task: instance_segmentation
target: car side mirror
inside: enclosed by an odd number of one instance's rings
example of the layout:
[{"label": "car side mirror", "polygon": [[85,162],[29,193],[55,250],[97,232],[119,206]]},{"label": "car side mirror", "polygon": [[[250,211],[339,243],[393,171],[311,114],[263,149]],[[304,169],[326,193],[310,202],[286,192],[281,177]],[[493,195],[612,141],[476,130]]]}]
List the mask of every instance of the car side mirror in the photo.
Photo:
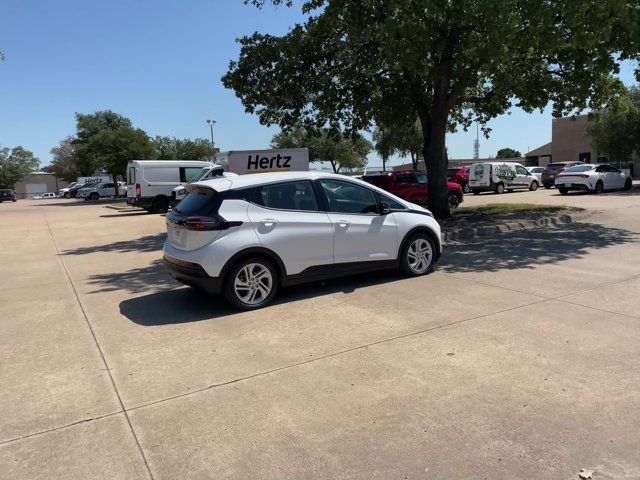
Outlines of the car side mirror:
[{"label": "car side mirror", "polygon": [[389,204],[385,202],[381,202],[380,205],[380,215],[385,215],[390,213],[391,209]]}]

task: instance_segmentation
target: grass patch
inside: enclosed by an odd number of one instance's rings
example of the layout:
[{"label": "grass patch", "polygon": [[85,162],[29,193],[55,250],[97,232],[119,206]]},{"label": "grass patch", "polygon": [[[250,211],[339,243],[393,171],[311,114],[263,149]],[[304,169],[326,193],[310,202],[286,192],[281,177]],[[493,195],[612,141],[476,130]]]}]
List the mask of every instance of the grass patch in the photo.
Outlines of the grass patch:
[{"label": "grass patch", "polygon": [[496,203],[487,205],[465,207],[461,207],[455,210],[453,214],[474,213],[499,214],[504,214],[524,212],[555,212],[568,209],[564,206],[543,205],[528,203]]}]

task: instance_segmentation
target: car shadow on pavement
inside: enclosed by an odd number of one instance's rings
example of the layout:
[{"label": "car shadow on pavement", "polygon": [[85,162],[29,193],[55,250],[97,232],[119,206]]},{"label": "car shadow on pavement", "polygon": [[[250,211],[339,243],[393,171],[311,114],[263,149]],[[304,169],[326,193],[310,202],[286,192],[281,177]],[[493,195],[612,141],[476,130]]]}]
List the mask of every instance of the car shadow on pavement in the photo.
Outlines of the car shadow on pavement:
[{"label": "car shadow on pavement", "polygon": [[88,284],[95,288],[90,293],[92,294],[122,290],[132,294],[161,290],[181,285],[173,279],[166,271],[160,259],[153,261],[150,265],[122,272],[118,272],[92,275],[88,278]]},{"label": "car shadow on pavement", "polygon": [[116,252],[120,253],[131,252],[146,252],[161,251],[166,239],[166,232],[142,237],[136,239],[119,241],[103,245],[96,245],[68,250],[63,251],[61,255],[82,255],[100,252]]},{"label": "car shadow on pavement", "polygon": [[554,264],[567,260],[580,258],[586,255],[590,249],[596,249],[631,243],[640,239],[640,235],[627,230],[588,223],[573,223],[560,228],[531,230],[501,234],[467,242],[454,243],[446,245],[445,254],[437,269],[447,273],[472,272],[492,272],[508,269],[532,268],[545,264]]},{"label": "car shadow on pavement", "polygon": [[[121,278],[108,279],[103,276],[95,276],[92,283],[102,283],[107,282],[102,291],[119,288],[135,293],[155,289],[152,293],[120,302],[120,313],[133,322],[145,326],[157,326],[208,320],[243,313],[226,304],[222,296],[202,293],[187,287],[183,287],[162,269],[163,278],[149,275],[141,282],[134,278],[140,272],[132,271],[134,275],[130,277],[128,272]],[[366,279],[361,276],[343,277],[323,282],[315,282],[283,288],[275,298],[273,305],[283,304],[336,293],[351,294],[360,288],[400,281],[407,278],[394,270],[387,270],[367,274]]]}]

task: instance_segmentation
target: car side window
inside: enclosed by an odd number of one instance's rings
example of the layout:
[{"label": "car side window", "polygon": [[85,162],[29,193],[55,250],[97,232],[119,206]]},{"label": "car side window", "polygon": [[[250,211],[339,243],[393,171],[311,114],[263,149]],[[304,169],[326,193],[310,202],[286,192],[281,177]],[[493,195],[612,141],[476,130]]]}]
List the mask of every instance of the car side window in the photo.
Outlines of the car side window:
[{"label": "car side window", "polygon": [[377,192],[380,202],[384,202],[388,204],[391,211],[404,211],[408,209],[403,205],[395,200],[385,195],[378,192]]},{"label": "car side window", "polygon": [[519,165],[516,165],[516,170],[518,174],[523,175],[529,175],[530,173],[523,167]]},{"label": "car side window", "polygon": [[350,214],[378,214],[378,208],[376,198],[373,191],[365,187],[349,182],[339,180],[327,179],[320,179],[319,182],[326,197],[328,202],[330,212],[334,212]]},{"label": "car side window", "polygon": [[418,173],[414,175],[417,181],[417,183],[422,184],[427,184],[427,175],[423,173]]},{"label": "car side window", "polygon": [[413,174],[400,174],[396,176],[395,182],[398,184],[416,183],[417,180]]},{"label": "car side window", "polygon": [[254,198],[256,203],[265,207],[284,210],[318,211],[317,203],[310,181],[306,180],[296,181],[264,185],[258,188]]},{"label": "car side window", "polygon": [[599,173],[602,173],[607,171],[605,164],[600,166],[596,167],[595,171]]}]

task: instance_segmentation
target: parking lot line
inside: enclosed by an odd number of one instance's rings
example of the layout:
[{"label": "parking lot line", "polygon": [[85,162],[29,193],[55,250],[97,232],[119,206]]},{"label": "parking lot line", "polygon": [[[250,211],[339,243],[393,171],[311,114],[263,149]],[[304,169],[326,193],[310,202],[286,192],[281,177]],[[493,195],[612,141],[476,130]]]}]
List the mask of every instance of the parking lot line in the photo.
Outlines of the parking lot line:
[{"label": "parking lot line", "polygon": [[56,250],[58,259],[62,266],[68,281],[72,288],[78,305],[88,328],[91,334],[94,344],[98,351],[108,375],[120,406],[130,430],[135,440],[136,445],[150,478],[154,478],[146,457],[143,451],[135,431],[123,403],[119,392],[110,370],[102,349],[99,343],[81,300],[75,285],[66,266],[55,238],[52,231],[51,226],[45,214],[43,213],[44,218],[53,243]]}]

